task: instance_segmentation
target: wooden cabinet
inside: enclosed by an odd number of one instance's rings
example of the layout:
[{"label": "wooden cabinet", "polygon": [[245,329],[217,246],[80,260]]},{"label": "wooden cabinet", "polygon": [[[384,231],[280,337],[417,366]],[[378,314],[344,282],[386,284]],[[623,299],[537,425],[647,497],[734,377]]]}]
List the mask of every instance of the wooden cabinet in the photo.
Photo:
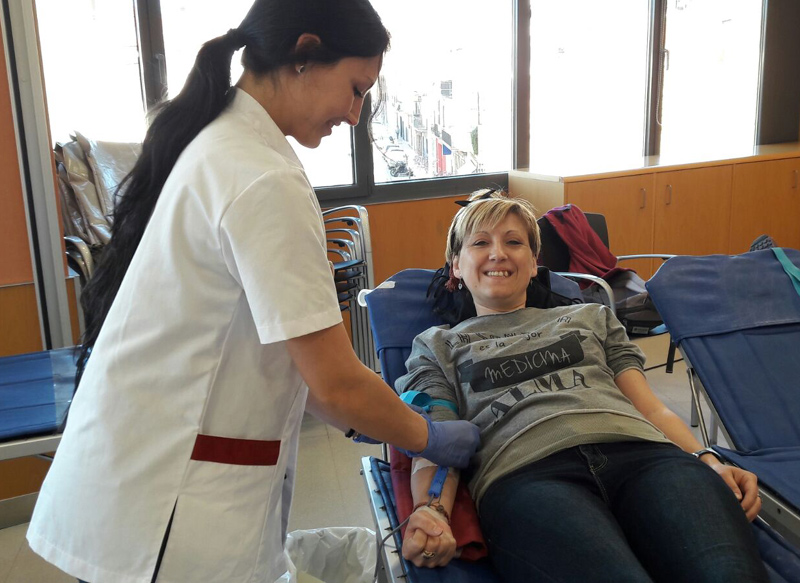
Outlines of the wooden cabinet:
[{"label": "wooden cabinet", "polygon": [[660,252],[682,255],[703,255],[728,252],[730,216],[732,165],[719,166],[657,173],[655,179],[655,213],[653,247]]},{"label": "wooden cabinet", "polygon": [[[783,247],[800,248],[800,143],[758,146],[738,156],[709,157],[707,162],[667,160],[656,157],[644,157],[639,165],[620,163],[618,167],[598,168],[590,153],[564,160],[561,172],[550,172],[545,168],[509,171],[509,193],[529,199],[541,213],[555,206],[571,203],[586,211],[605,214],[608,225],[611,251],[615,254],[656,253],[699,255],[722,253],[736,254],[746,252],[757,235],[769,234]],[[645,278],[653,273],[646,261],[632,266]],[[651,268],[657,268],[661,261],[653,259]]]},{"label": "wooden cabinet", "polygon": [[[653,174],[639,175],[570,183],[565,186],[565,196],[566,202],[577,206],[586,212],[602,213],[606,218],[609,234],[609,245],[612,253],[619,255],[653,253],[653,224],[655,203],[654,194],[655,179]],[[648,279],[653,273],[652,259],[626,261],[623,266],[635,269],[643,278]]]},{"label": "wooden cabinet", "polygon": [[747,250],[755,238],[762,234],[770,234],[779,246],[800,249],[800,158],[791,158],[782,160],[765,161],[740,164],[735,167],[733,177],[729,253],[740,253]]}]

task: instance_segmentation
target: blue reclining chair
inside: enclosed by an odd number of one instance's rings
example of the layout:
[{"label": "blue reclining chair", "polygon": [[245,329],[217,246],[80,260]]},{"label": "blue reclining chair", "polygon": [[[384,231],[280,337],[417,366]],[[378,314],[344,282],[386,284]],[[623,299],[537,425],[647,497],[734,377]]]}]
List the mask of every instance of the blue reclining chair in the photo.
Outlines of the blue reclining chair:
[{"label": "blue reclining chair", "polygon": [[[695,403],[699,405],[698,389],[703,392],[732,449],[714,446],[725,460],[758,474],[763,504],[760,516],[787,540],[782,542],[790,554],[783,557],[783,564],[793,565],[794,577],[775,580],[800,581],[800,488],[800,252],[793,250],[768,249],[735,256],[676,257],[667,261],[647,284],[651,296],[686,360]],[[707,446],[709,437],[701,416],[701,428]],[[762,549],[762,554],[768,562],[773,549]],[[772,541],[780,537],[770,534]]]},{"label": "blue reclining chair", "polygon": [[[410,354],[413,340],[421,332],[431,327],[443,324],[426,300],[426,294],[435,271],[422,269],[407,269],[396,274],[365,296],[383,378],[392,387],[396,379],[406,373],[405,362]],[[394,536],[394,545],[389,540],[383,550],[383,564],[390,581],[407,581],[411,583],[494,583],[499,581],[487,561],[470,562],[454,559],[447,567],[433,569],[417,567],[403,559],[399,552],[402,542],[399,531]],[[388,462],[372,458],[362,458],[362,467],[378,531],[384,536],[399,524],[396,514]],[[581,299],[579,285],[552,273],[550,279],[551,289],[567,297]]]},{"label": "blue reclining chair", "polygon": [[[9,454],[14,443],[21,440],[31,440],[35,437],[51,436],[60,432],[66,419],[67,411],[73,397],[76,367],[73,347],[0,358],[0,451],[4,451],[2,459],[21,456]],[[58,443],[56,438],[49,443],[47,447]]]},{"label": "blue reclining chair", "polygon": [[[0,461],[31,456],[47,457],[47,453],[55,451],[58,445],[74,391],[76,365],[73,347],[0,358]],[[28,520],[13,500],[0,502],[0,529]]]},{"label": "blue reclining chair", "polygon": [[[432,270],[410,269],[394,275],[363,298],[368,307],[383,377],[392,387],[395,380],[406,372],[405,362],[410,354],[413,339],[423,330],[442,323],[426,301],[426,293],[433,276]],[[388,580],[393,582],[406,581],[413,583],[492,583],[498,580],[487,561],[474,563],[458,560],[452,561],[447,567],[434,569],[420,569],[404,560],[399,552],[402,542],[399,532],[383,548],[382,558]],[[362,469],[377,529],[382,537],[399,524],[394,510],[395,506],[388,464],[382,460],[364,457],[362,461]],[[753,525],[761,552],[773,583],[800,583],[800,555],[785,539],[764,523]],[[551,273],[551,285],[553,290],[568,297],[581,298],[577,284]],[[686,289],[673,283],[669,287],[673,290]],[[664,265],[668,265],[677,259],[671,259]]]}]

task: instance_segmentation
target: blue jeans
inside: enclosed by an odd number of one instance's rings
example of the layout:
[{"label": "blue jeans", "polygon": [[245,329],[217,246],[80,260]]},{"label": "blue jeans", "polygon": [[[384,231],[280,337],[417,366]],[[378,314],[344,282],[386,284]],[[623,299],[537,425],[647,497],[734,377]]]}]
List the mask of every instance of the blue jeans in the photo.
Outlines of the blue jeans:
[{"label": "blue jeans", "polygon": [[647,442],[624,442],[573,447],[526,466],[492,484],[480,502],[480,521],[494,566],[506,583],[555,582],[649,582],[736,583],[768,582],[768,576],[758,553],[752,529],[732,491],[711,468],[673,445]]}]

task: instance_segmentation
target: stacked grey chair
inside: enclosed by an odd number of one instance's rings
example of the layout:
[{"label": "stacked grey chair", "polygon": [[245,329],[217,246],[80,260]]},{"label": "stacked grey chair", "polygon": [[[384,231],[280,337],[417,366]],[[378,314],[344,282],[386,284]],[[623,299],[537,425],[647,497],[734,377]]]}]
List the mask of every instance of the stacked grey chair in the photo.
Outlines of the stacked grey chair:
[{"label": "stacked grey chair", "polygon": [[323,212],[327,237],[328,257],[334,264],[334,273],[341,309],[350,313],[353,347],[358,357],[364,364],[377,372],[379,367],[367,312],[365,308],[358,305],[357,298],[360,291],[374,288],[373,262],[368,214],[364,206],[348,205],[329,209]]}]

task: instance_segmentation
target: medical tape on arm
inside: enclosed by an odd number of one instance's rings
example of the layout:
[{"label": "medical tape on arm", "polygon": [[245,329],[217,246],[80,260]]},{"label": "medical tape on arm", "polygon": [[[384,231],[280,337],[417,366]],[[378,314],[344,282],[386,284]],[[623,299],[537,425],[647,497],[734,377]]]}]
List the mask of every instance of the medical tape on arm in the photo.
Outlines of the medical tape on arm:
[{"label": "medical tape on arm", "polygon": [[[436,467],[436,464],[424,458],[420,457],[416,457],[411,460],[412,463],[411,472],[412,475],[425,468],[430,467]],[[456,468],[449,468],[448,475],[459,476],[461,472]]]}]

